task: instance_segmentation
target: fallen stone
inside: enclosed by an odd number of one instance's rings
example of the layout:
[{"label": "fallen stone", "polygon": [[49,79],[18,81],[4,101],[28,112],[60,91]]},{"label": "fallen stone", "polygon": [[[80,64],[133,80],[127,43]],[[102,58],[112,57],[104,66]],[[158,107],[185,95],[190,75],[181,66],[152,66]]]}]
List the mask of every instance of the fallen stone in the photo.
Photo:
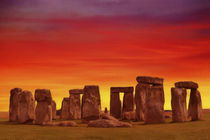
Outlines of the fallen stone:
[{"label": "fallen stone", "polygon": [[70,119],[70,98],[64,98],[62,102],[61,113],[60,117],[62,120],[66,120]]},{"label": "fallen stone", "polygon": [[22,91],[23,90],[19,88],[15,88],[11,90],[10,93],[10,98],[9,113],[9,121],[17,121],[18,119],[18,96]]},{"label": "fallen stone", "polygon": [[202,103],[200,93],[197,89],[192,89],[190,94],[190,98],[188,112],[188,117],[189,117],[193,120],[191,121],[201,120],[202,118]]},{"label": "fallen stone", "polygon": [[55,120],[56,120],[56,103],[53,99],[51,106],[52,104],[52,119]]},{"label": "fallen stone", "polygon": [[100,115],[100,119],[112,120],[117,121],[119,120],[114,117],[104,113],[101,113]]},{"label": "fallen stone", "polygon": [[146,98],[145,111],[145,124],[159,123],[163,123],[164,121],[164,94],[163,87],[161,86],[157,86],[153,87],[150,87],[149,90],[148,94],[146,94]]},{"label": "fallen stone", "polygon": [[80,98],[80,94],[70,94],[70,119],[74,120],[81,119],[81,111]]},{"label": "fallen stone", "polygon": [[35,117],[35,101],[31,92],[24,90],[26,91],[22,91],[18,96],[18,123],[22,123],[33,122],[33,121]]},{"label": "fallen stone", "polygon": [[163,85],[163,79],[158,77],[154,77],[144,76],[139,76],[136,78],[137,82],[141,84],[141,83],[146,84],[159,85]]},{"label": "fallen stone", "polygon": [[77,127],[78,125],[76,122],[72,121],[59,121],[61,122],[56,122],[44,123],[41,125],[46,126],[59,126],[72,127]]},{"label": "fallen stone", "polygon": [[171,93],[172,101],[171,99],[172,111],[172,118],[173,122],[183,122],[187,121],[187,114],[186,99],[187,93],[186,89],[182,88],[171,88]]},{"label": "fallen stone", "polygon": [[198,88],[198,84],[194,82],[190,81],[180,81],[182,82],[177,82],[175,83],[175,87],[180,88],[193,89],[197,89]]},{"label": "fallen stone", "polygon": [[99,119],[99,117],[101,109],[101,102],[100,98],[99,87],[97,86],[85,86],[84,89],[84,94],[82,98],[82,119],[87,121]]},{"label": "fallen stone", "polygon": [[95,120],[91,121],[88,123],[88,127],[92,127],[103,128],[108,128],[123,127],[132,127],[132,124],[125,122],[110,120],[102,119],[98,119],[100,120]]}]

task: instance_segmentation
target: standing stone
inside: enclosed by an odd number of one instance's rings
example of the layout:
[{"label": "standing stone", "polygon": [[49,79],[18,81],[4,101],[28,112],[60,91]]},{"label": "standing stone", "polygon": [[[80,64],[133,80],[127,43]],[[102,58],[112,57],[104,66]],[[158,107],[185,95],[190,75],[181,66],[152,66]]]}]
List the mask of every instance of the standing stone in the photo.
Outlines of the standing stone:
[{"label": "standing stone", "polygon": [[110,115],[116,118],[120,118],[121,116],[121,103],[119,95],[119,92],[115,92],[117,93],[111,91],[111,93],[110,97],[111,95],[110,100]]},{"label": "standing stone", "polygon": [[123,102],[123,112],[129,112],[134,110],[134,101],[133,92],[127,92],[129,93],[124,93]]},{"label": "standing stone", "polygon": [[173,122],[183,122],[187,121],[187,114],[186,99],[187,93],[186,89],[182,88],[171,88],[171,93],[172,101],[171,99],[172,111],[172,116]]},{"label": "standing stone", "polygon": [[157,123],[163,123],[164,121],[164,94],[163,87],[161,86],[153,86],[149,88],[149,92],[146,94],[145,115],[145,122],[146,124]]},{"label": "standing stone", "polygon": [[70,94],[70,119],[77,120],[77,119],[81,119],[81,111],[80,98],[80,94]]},{"label": "standing stone", "polygon": [[106,106],[104,112],[106,114],[108,114],[108,110]]},{"label": "standing stone", "polygon": [[50,90],[44,89],[38,89],[36,90],[35,91],[35,100],[37,101],[37,105],[35,111],[35,124],[39,124],[48,123],[52,122],[52,98]]},{"label": "standing stone", "polygon": [[192,121],[200,120],[202,117],[202,105],[200,93],[197,89],[191,89],[190,98],[189,105],[188,116],[191,117]]},{"label": "standing stone", "polygon": [[52,119],[55,120],[56,120],[56,103],[53,99],[52,104]]},{"label": "standing stone", "polygon": [[19,123],[23,123],[32,122],[34,120],[35,116],[35,101],[31,92],[24,90],[26,91],[22,91],[18,96],[18,121]]},{"label": "standing stone", "polygon": [[101,102],[100,98],[99,87],[97,86],[85,86],[84,90],[84,94],[82,98],[82,119],[86,121],[99,119],[100,115],[101,107]]},{"label": "standing stone", "polygon": [[15,88],[11,90],[10,93],[10,98],[9,113],[9,121],[17,121],[18,119],[18,96],[20,93],[21,91],[22,93],[22,89],[18,88]]},{"label": "standing stone", "polygon": [[61,112],[61,116],[59,117],[63,120],[67,120],[70,119],[70,111],[69,113],[70,109],[70,106],[69,108],[70,104],[70,99],[68,98],[64,98],[62,102]]},{"label": "standing stone", "polygon": [[137,84],[135,92],[135,96],[136,112],[136,120],[139,121],[144,121],[145,119],[144,120],[145,116],[144,118],[145,111],[146,95],[148,92],[148,90],[150,86],[147,84]]}]

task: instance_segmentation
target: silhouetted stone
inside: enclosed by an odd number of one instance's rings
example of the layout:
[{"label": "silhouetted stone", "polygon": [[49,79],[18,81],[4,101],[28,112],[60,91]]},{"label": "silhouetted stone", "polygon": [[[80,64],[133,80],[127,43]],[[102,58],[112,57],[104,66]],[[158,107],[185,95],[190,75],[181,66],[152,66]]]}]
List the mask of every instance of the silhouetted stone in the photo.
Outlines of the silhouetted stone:
[{"label": "silhouetted stone", "polygon": [[110,103],[110,115],[116,118],[120,118],[121,116],[121,103],[119,95],[119,92],[113,93],[115,92],[111,92]]},{"label": "silhouetted stone", "polygon": [[154,77],[144,76],[138,76],[136,79],[138,83],[150,84],[155,85],[163,85],[163,79],[158,77]]},{"label": "silhouetted stone", "polygon": [[22,93],[22,89],[18,88],[15,88],[11,90],[10,93],[10,98],[9,113],[9,121],[17,121],[18,119],[18,96],[20,93],[21,91]]},{"label": "silhouetted stone", "polygon": [[192,120],[193,121],[200,120],[202,117],[202,105],[200,93],[198,90],[194,89],[192,89],[190,94],[190,98],[188,111],[188,115]]},{"label": "silhouetted stone", "polygon": [[21,123],[32,122],[34,120],[35,116],[35,101],[31,92],[26,90],[21,92],[20,93],[18,96],[18,122]]},{"label": "silhouetted stone", "polygon": [[134,110],[134,103],[133,90],[132,92],[126,93],[128,92],[124,93],[123,102],[123,112],[129,112]]},{"label": "silhouetted stone", "polygon": [[37,105],[35,111],[35,124],[39,124],[48,123],[52,122],[52,98],[50,90],[44,89],[38,89],[36,90],[35,91],[35,100],[37,101]]},{"label": "silhouetted stone", "polygon": [[171,93],[172,101],[171,99],[172,111],[172,116],[173,122],[183,122],[187,121],[187,114],[186,99],[187,92],[186,89],[182,88],[171,88]]},{"label": "silhouetted stone", "polygon": [[133,87],[111,87],[111,89],[110,89],[112,93],[116,93],[120,92],[129,93],[133,92],[134,88],[133,90]]},{"label": "silhouetted stone", "polygon": [[62,102],[61,112],[61,116],[59,117],[63,120],[67,120],[70,119],[70,99],[68,98],[64,98]]},{"label": "silhouetted stone", "polygon": [[148,94],[146,94],[146,98],[145,111],[145,122],[146,124],[157,123],[163,123],[164,121],[164,94],[163,87],[161,86],[153,86],[155,87],[150,87],[149,90]]},{"label": "silhouetted stone", "polygon": [[136,112],[136,120],[139,121],[144,121],[145,108],[146,98],[146,94],[148,93],[148,89],[151,87],[147,84],[137,84],[135,92],[135,96]]},{"label": "silhouetted stone", "polygon": [[70,119],[74,119],[72,120],[77,119],[81,119],[81,111],[80,98],[80,94],[70,94]]},{"label": "silhouetted stone", "polygon": [[176,82],[175,85],[175,87],[180,88],[193,89],[197,89],[198,88],[198,84],[194,82],[190,81],[179,81],[181,82]]},{"label": "silhouetted stone", "polygon": [[61,114],[61,109],[57,110],[56,111],[56,116],[60,116]]},{"label": "silhouetted stone", "polygon": [[122,117],[123,120],[136,120],[136,112],[134,111],[130,111],[128,112],[123,112]]},{"label": "silhouetted stone", "polygon": [[105,113],[107,114],[108,112],[108,110],[106,106],[104,112]]},{"label": "silhouetted stone", "polygon": [[56,103],[53,99],[52,104],[52,119],[55,120],[56,118]]},{"label": "silhouetted stone", "polygon": [[132,127],[132,124],[125,122],[117,121],[113,120],[99,119],[100,120],[95,120],[91,121],[88,123],[88,127],[92,127],[103,128],[107,128],[122,127]]},{"label": "silhouetted stone", "polygon": [[82,98],[82,119],[86,121],[99,119],[99,117],[101,109],[101,102],[100,98],[99,87],[97,86],[85,86],[84,89],[84,94]]}]

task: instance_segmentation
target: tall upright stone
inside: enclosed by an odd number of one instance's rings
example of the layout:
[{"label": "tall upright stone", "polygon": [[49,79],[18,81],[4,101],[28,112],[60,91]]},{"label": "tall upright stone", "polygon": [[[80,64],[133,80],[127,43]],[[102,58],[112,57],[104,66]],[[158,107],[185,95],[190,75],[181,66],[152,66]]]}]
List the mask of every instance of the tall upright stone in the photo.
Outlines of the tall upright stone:
[{"label": "tall upright stone", "polygon": [[110,97],[111,95],[110,100],[110,115],[116,118],[120,118],[121,116],[121,109],[122,111],[121,107],[121,103],[119,95],[119,92],[112,92],[111,90],[111,94]]},{"label": "tall upright stone", "polygon": [[188,115],[192,120],[193,121],[200,120],[202,117],[202,105],[200,93],[197,89],[191,89],[190,98],[188,111]]},{"label": "tall upright stone", "polygon": [[56,103],[53,99],[52,101],[52,119],[55,120],[56,120]]},{"label": "tall upright stone", "polygon": [[20,88],[15,88],[11,90],[10,93],[10,97],[9,112],[9,121],[17,121],[18,119],[18,96],[22,91],[22,89]]},{"label": "tall upright stone", "polygon": [[144,121],[145,119],[144,120],[145,116],[144,118],[145,111],[146,95],[148,93],[148,89],[151,87],[147,84],[137,84],[135,92],[135,96],[136,112],[136,120],[139,121]]},{"label": "tall upright stone", "polygon": [[31,92],[24,90],[26,91],[22,91],[18,96],[18,122],[21,123],[25,123],[32,122],[34,120],[35,116],[35,101]]},{"label": "tall upright stone", "polygon": [[50,90],[44,89],[36,89],[35,92],[35,100],[37,101],[37,105],[35,111],[35,124],[39,124],[50,123],[52,122],[52,98]]},{"label": "tall upright stone", "polygon": [[171,98],[172,112],[172,118],[173,122],[183,122],[187,121],[187,114],[186,99],[187,93],[186,89],[182,88],[171,88],[171,94],[172,100]]},{"label": "tall upright stone", "polygon": [[70,109],[70,99],[68,98],[64,98],[62,102],[61,113],[60,118],[63,120],[69,120],[70,118],[70,111],[69,113]]},{"label": "tall upright stone", "polygon": [[99,119],[100,115],[101,107],[101,102],[100,98],[99,87],[97,86],[85,86],[84,89],[84,94],[82,98],[82,119],[86,121],[94,120]]},{"label": "tall upright stone", "polygon": [[164,121],[164,93],[163,86],[153,86],[149,88],[149,92],[146,95],[146,100],[145,109],[146,107],[145,114],[145,122],[146,124],[157,123],[163,123]]}]

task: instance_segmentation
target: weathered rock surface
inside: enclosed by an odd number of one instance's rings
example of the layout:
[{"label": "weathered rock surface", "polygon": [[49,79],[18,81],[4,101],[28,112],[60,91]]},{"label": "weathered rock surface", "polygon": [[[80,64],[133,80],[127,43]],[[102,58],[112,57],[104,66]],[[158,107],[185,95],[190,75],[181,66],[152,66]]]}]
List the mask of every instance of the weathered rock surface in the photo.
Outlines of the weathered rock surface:
[{"label": "weathered rock surface", "polygon": [[136,79],[138,83],[150,84],[155,85],[163,85],[163,79],[158,77],[154,77],[144,76],[138,76]]},{"label": "weathered rock surface", "polygon": [[193,89],[197,89],[198,88],[198,84],[194,82],[190,81],[179,81],[181,82],[176,82],[175,85],[175,87],[180,88]]},{"label": "weathered rock surface", "polygon": [[111,92],[110,97],[110,115],[116,118],[120,118],[121,116],[121,109],[122,111],[121,107],[121,103],[119,95],[119,92],[113,93],[115,92]]},{"label": "weathered rock surface", "polygon": [[123,112],[122,117],[123,120],[136,120],[136,112],[134,111],[130,111],[128,112]]},{"label": "weathered rock surface", "polygon": [[155,87],[150,87],[149,90],[148,94],[146,94],[146,98],[145,111],[145,122],[146,124],[157,123],[163,123],[164,121],[164,94],[163,87],[161,86],[153,86]]},{"label": "weathered rock surface", "polygon": [[100,98],[99,87],[97,86],[85,86],[84,89],[84,94],[82,98],[82,119],[87,121],[99,119],[99,117],[101,109],[101,102]]},{"label": "weathered rock surface", "polygon": [[52,104],[52,119],[55,120],[56,118],[56,103],[53,99],[51,106]]},{"label": "weathered rock surface", "polygon": [[37,101],[37,105],[35,111],[35,124],[40,124],[52,122],[52,98],[50,90],[44,89],[39,89],[35,90],[35,100]]},{"label": "weathered rock surface", "polygon": [[105,113],[100,113],[100,119],[113,120],[118,121],[118,119],[116,119],[116,118]]},{"label": "weathered rock surface", "polygon": [[43,123],[44,126],[59,126],[72,127],[77,127],[78,125],[76,122],[72,121],[60,121],[58,122],[53,122],[47,123]]},{"label": "weathered rock surface", "polygon": [[187,93],[186,89],[182,88],[171,88],[171,93],[172,101],[171,99],[172,111],[172,118],[173,122],[183,122],[187,121],[187,114],[186,99]]},{"label": "weathered rock surface", "polygon": [[23,123],[32,122],[34,120],[35,116],[35,101],[31,92],[24,90],[26,91],[22,91],[18,96],[18,121],[19,123]]},{"label": "weathered rock surface", "polygon": [[17,121],[18,119],[18,96],[20,93],[21,91],[22,93],[22,89],[18,88],[15,88],[11,90],[10,93],[10,98],[9,113],[9,121]]},{"label": "weathered rock surface", "polygon": [[61,116],[59,117],[63,120],[67,120],[70,119],[70,98],[64,98],[62,102],[61,112]]},{"label": "weathered rock surface", "polygon": [[147,94],[150,87],[148,84],[137,84],[135,92],[135,96],[136,112],[136,120],[139,121],[144,121],[145,108],[146,98],[146,94]]},{"label": "weathered rock surface", "polygon": [[112,120],[102,119],[98,119],[100,120],[95,120],[91,121],[88,123],[88,127],[92,127],[103,128],[107,128],[122,127],[132,127],[132,124],[125,122],[118,121]]},{"label": "weathered rock surface", "polygon": [[133,92],[134,88],[132,87],[111,87],[110,89],[112,93],[114,93],[118,92],[116,93],[121,92],[125,92],[123,93],[127,92],[129,93]]},{"label": "weathered rock surface", "polygon": [[133,92],[128,92],[130,93],[126,92],[124,93],[123,102],[123,112],[129,112],[134,110],[134,101]]},{"label": "weathered rock surface", "polygon": [[81,111],[80,98],[80,94],[70,94],[70,119],[74,119],[73,120],[77,119],[81,119]]},{"label": "weathered rock surface", "polygon": [[36,89],[35,92],[35,100],[38,102],[43,102],[41,101],[48,102],[48,104],[51,104],[52,100],[52,98],[50,90],[46,89]]},{"label": "weathered rock surface", "polygon": [[202,103],[200,93],[197,89],[192,89],[190,94],[190,98],[188,111],[188,115],[192,120],[193,121],[200,120],[202,117]]}]

